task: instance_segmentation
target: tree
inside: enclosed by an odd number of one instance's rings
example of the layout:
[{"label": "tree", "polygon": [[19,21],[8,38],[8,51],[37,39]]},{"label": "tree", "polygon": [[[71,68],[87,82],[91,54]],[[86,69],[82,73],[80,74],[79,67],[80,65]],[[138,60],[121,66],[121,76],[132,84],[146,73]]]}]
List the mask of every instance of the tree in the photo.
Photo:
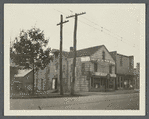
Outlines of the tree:
[{"label": "tree", "polygon": [[34,74],[34,69],[38,70],[39,69],[44,69],[50,61],[52,58],[49,54],[51,50],[50,48],[45,49],[49,41],[49,39],[45,39],[44,34],[44,32],[39,29],[40,28],[33,28],[27,31],[22,30],[20,33],[19,37],[17,37],[15,38],[15,42],[13,44],[10,48],[10,56],[13,61],[16,65],[22,66],[26,69],[33,68],[33,72]]}]

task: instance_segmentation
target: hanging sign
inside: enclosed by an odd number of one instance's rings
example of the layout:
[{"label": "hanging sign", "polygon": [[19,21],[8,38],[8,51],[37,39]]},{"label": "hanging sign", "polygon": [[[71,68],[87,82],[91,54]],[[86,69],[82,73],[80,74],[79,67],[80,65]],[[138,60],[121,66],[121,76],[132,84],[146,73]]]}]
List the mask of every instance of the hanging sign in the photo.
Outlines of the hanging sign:
[{"label": "hanging sign", "polygon": [[111,77],[116,77],[116,74],[110,74]]},{"label": "hanging sign", "polygon": [[111,64],[115,64],[116,63],[112,61],[105,59],[107,60],[103,60],[98,58],[93,58],[90,60],[100,62],[106,62]]},{"label": "hanging sign", "polygon": [[108,74],[106,73],[98,72],[94,72],[94,75],[101,76],[106,76]]},{"label": "hanging sign", "polygon": [[84,57],[81,57],[81,61],[90,61],[90,57],[88,56]]}]

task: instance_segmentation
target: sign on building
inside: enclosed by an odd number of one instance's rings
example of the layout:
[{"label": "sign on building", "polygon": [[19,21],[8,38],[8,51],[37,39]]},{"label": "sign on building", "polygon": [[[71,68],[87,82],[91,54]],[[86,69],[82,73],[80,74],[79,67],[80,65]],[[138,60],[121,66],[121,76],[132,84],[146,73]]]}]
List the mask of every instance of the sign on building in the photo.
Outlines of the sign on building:
[{"label": "sign on building", "polygon": [[81,57],[81,61],[90,61],[90,57],[88,56],[84,57]]}]

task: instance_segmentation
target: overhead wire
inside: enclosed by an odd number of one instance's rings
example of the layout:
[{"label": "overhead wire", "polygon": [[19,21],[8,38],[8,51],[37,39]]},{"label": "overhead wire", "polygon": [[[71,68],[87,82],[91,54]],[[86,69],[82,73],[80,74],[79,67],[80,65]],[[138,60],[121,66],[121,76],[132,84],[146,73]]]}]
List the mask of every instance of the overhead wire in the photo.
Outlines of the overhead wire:
[{"label": "overhead wire", "polygon": [[[121,36],[109,30],[104,27],[103,28],[103,29],[111,33],[111,34],[115,34],[122,42],[122,38],[124,41],[124,37]],[[88,19],[83,16],[83,18],[89,21],[94,24],[100,26],[98,27],[103,27],[98,24]],[[130,39],[129,41],[125,39],[125,41],[126,41],[130,42]],[[113,37],[115,37],[114,35]],[[125,43],[126,43],[127,42],[125,42]],[[138,45],[137,44],[137,46],[138,46]]]},{"label": "overhead wire", "polygon": [[[107,29],[108,29],[101,26],[98,24],[84,17],[83,18],[98,26],[102,29],[96,28],[95,26],[88,24],[80,20],[77,21],[82,22],[83,24],[85,24],[101,32],[105,33],[106,34],[110,36],[114,37],[122,42],[132,47],[130,44],[127,43],[127,42],[123,41],[124,38],[110,31],[110,30]],[[54,10],[55,10],[58,12],[65,14],[66,15],[69,15],[65,13],[55,9]],[[73,12],[72,10],[68,9],[69,11]],[[116,35],[116,36],[114,36],[114,34]],[[107,32],[109,32],[108,34]],[[107,32],[104,32],[107,31]],[[110,35],[113,34],[113,35]],[[110,34],[110,33],[112,33]],[[116,37],[117,36],[117,37]],[[134,47],[133,48],[134,48]]]}]

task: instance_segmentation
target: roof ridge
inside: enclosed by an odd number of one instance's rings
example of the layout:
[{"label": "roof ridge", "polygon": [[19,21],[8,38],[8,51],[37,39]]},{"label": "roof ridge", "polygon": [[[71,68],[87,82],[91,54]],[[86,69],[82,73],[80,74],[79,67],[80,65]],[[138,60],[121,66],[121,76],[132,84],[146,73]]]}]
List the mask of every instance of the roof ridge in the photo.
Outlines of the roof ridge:
[{"label": "roof ridge", "polygon": [[[79,50],[82,50],[88,49],[92,48],[104,46],[105,45],[97,45],[99,46],[94,46],[82,49]],[[77,51],[79,51],[78,49]]]},{"label": "roof ridge", "polygon": [[[99,49],[103,46],[105,45],[98,45],[100,46],[95,46],[87,48],[82,49],[75,51],[77,52],[76,57],[89,56],[93,54]],[[69,52],[68,58],[74,57],[73,56],[73,52]]]}]

